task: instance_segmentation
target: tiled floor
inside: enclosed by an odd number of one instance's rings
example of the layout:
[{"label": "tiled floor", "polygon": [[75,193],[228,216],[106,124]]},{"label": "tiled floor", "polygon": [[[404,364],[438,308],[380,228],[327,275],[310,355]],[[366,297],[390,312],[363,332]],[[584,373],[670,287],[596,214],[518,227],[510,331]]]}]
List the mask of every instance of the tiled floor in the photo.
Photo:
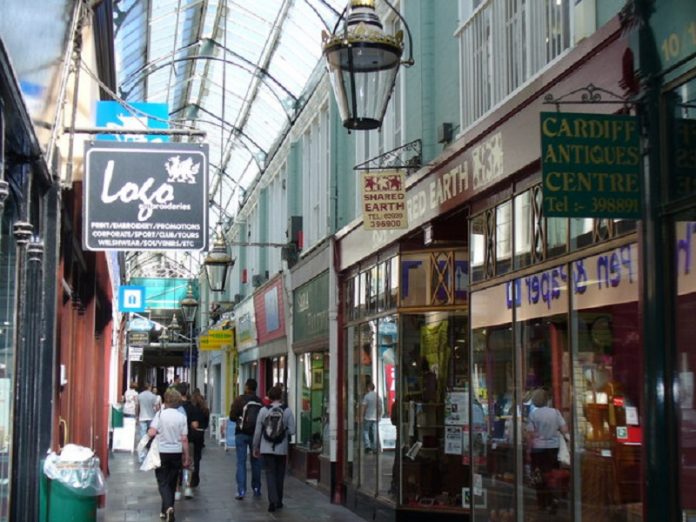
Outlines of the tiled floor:
[{"label": "tiled floor", "polygon": [[[226,453],[223,447],[208,443],[204,451],[201,467],[201,483],[197,489],[195,498],[176,501],[176,522],[194,521],[207,522],[222,522],[229,521],[252,522],[281,520],[289,522],[300,521],[364,522],[364,520],[343,507],[331,504],[328,496],[312,486],[306,484],[288,475],[285,482],[284,508],[273,513],[267,513],[268,503],[265,493],[265,473],[262,477],[262,496],[258,498],[249,497],[241,501],[235,500],[235,462],[234,449]],[[106,508],[99,510],[98,518],[99,522],[159,522],[160,499],[158,494],[154,472],[140,472],[135,454],[118,452],[111,454]]]}]

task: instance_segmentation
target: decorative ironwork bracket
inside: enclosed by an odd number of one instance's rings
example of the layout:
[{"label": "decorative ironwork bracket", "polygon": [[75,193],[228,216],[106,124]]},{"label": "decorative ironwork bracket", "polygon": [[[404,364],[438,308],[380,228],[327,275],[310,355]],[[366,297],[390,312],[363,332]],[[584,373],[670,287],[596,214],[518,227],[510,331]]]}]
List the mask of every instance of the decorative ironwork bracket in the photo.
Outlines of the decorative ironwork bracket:
[{"label": "decorative ironwork bracket", "polygon": [[546,105],[556,105],[558,111],[561,105],[583,105],[606,104],[623,105],[627,108],[637,105],[639,102],[590,83],[586,86],[569,92],[558,97],[554,97],[551,93],[545,95],[543,103]]},{"label": "decorative ironwork bracket", "polygon": [[354,166],[353,170],[399,169],[405,169],[409,171],[414,171],[422,166],[422,141],[417,139],[359,164]]}]

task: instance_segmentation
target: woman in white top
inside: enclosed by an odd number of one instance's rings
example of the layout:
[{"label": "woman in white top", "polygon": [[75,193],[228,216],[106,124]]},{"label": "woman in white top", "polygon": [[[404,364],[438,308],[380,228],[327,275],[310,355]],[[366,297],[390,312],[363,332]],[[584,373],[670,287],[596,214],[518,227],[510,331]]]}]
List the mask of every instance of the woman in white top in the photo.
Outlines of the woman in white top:
[{"label": "woman in white top", "polygon": [[558,454],[560,443],[560,436],[568,437],[568,427],[561,413],[556,409],[548,406],[548,395],[544,389],[539,388],[532,393],[532,403],[534,408],[529,415],[526,428],[527,434],[527,453],[533,475],[536,479],[535,483],[537,491],[537,503],[540,510],[547,510],[553,514],[556,510],[557,502],[554,498],[553,491],[549,488],[547,478],[549,472],[558,467]]},{"label": "woman in white top", "polygon": [[155,470],[160,495],[162,500],[160,517],[170,522],[174,522],[174,499],[178,477],[182,467],[188,468],[191,462],[189,457],[188,432],[187,417],[177,409],[181,402],[181,395],[175,389],[171,388],[166,391],[164,398],[164,408],[153,419],[148,430],[150,437],[157,437],[161,462],[161,466]]}]

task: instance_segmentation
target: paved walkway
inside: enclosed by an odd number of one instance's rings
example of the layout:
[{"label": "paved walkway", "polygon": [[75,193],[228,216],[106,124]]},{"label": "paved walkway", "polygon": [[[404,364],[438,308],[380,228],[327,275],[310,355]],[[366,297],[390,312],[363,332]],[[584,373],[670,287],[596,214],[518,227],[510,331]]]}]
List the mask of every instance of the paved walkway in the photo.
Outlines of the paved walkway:
[{"label": "paved walkway", "polygon": [[[258,498],[248,497],[241,501],[235,500],[235,459],[234,450],[225,451],[223,447],[207,441],[201,465],[201,481],[194,498],[178,500],[175,506],[177,522],[203,521],[208,522],[223,522],[227,521],[254,522],[282,520],[288,522],[313,520],[339,522],[366,522],[342,506],[331,504],[328,496],[315,488],[291,476],[286,476],[283,509],[272,513],[267,513],[268,501],[266,496],[265,472],[262,476],[262,496]],[[99,522],[162,522],[159,518],[160,502],[154,472],[139,472],[136,454],[117,452],[111,454],[106,507],[99,510],[98,517]]]}]

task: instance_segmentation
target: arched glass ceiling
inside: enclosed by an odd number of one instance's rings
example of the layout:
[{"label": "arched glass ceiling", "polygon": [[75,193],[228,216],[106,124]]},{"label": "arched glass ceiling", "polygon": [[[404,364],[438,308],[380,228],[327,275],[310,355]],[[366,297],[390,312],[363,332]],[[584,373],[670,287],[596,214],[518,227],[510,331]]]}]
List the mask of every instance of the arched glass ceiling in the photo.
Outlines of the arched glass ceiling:
[{"label": "arched glass ceiling", "polygon": [[[210,223],[227,222],[236,214],[247,190],[265,166],[279,137],[295,117],[304,100],[303,93],[321,57],[321,30],[332,29],[348,0],[117,0],[114,5],[118,90],[120,96],[128,102],[167,102],[170,110],[170,127],[191,127],[206,131],[210,152]],[[156,263],[141,262],[132,264],[141,268],[160,266]]]}]

